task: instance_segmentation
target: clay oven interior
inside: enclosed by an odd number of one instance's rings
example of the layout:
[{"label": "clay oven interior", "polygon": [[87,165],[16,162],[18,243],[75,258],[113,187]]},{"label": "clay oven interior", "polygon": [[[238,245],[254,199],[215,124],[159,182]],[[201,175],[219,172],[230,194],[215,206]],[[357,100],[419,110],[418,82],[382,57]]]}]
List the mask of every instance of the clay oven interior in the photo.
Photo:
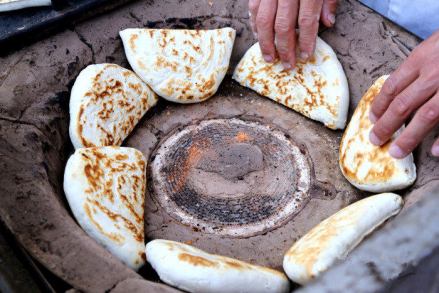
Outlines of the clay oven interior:
[{"label": "clay oven interior", "polygon": [[[146,196],[145,231],[147,239],[163,238],[186,242],[211,252],[231,256],[253,263],[280,269],[283,254],[290,245],[313,226],[342,207],[366,195],[349,185],[338,169],[338,145],[343,132],[330,130],[274,102],[238,85],[227,75],[216,95],[204,103],[191,105],[177,105],[162,100],[143,118],[124,144],[141,150],[148,159],[148,188]],[[231,62],[231,71],[248,47],[255,42],[248,23],[247,1],[137,1],[95,18],[78,24],[0,59],[0,191],[0,215],[3,222],[30,254],[40,263],[75,289],[89,291],[127,290],[131,288],[147,288],[163,292],[174,290],[157,282],[158,278],[147,265],[137,273],[126,267],[86,235],[73,219],[65,200],[62,188],[64,166],[73,149],[68,136],[68,113],[69,91],[76,76],[87,64],[109,62],[129,68],[118,33],[122,29],[131,27],[212,28],[231,26],[238,31]],[[351,112],[364,92],[376,78],[395,69],[419,40],[355,1],[341,1],[335,28],[321,31],[320,36],[333,47],[342,63],[348,78],[351,96]],[[419,177],[413,187],[402,192],[409,206],[435,187],[439,174],[438,161],[427,153],[436,133],[432,133],[415,153]],[[181,192],[174,194],[169,192],[169,181],[179,185]],[[191,158],[195,153],[197,157],[195,164]],[[224,215],[223,210],[234,210]]]}]

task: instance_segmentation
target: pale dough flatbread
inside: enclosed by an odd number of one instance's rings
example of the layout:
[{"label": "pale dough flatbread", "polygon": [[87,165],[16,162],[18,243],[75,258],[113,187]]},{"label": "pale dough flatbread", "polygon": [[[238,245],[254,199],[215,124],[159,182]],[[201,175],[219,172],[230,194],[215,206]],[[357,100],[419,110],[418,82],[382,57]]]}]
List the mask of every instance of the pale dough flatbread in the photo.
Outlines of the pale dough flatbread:
[{"label": "pale dough flatbread", "polygon": [[30,7],[45,6],[51,5],[51,1],[49,0],[0,0],[0,12],[2,12],[16,10]]},{"label": "pale dough flatbread", "polygon": [[162,281],[189,292],[216,293],[232,293],[236,292],[267,293],[271,292],[276,293],[289,292],[289,282],[284,274],[275,270],[250,264],[231,258],[207,253],[194,247],[185,244],[167,240],[153,240],[146,245],[146,256],[148,261],[157,272]]},{"label": "pale dough flatbread", "polygon": [[338,261],[343,260],[362,240],[365,236],[369,234],[386,220],[400,211],[403,205],[403,201],[400,196],[392,193],[385,193],[368,197],[344,208],[328,218],[319,224],[297,241],[287,252],[284,257],[283,267],[289,278],[295,282],[303,285],[311,281],[332,266]]}]

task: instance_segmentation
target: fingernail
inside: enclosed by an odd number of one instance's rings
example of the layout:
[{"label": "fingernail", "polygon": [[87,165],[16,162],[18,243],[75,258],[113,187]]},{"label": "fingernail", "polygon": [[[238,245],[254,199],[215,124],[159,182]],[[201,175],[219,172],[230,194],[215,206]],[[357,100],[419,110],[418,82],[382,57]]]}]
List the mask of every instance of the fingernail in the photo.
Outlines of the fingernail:
[{"label": "fingernail", "polygon": [[381,140],[374,134],[375,133],[371,131],[369,135],[369,139],[371,143],[377,146],[380,146],[381,144]]},{"label": "fingernail", "polygon": [[400,159],[406,156],[405,152],[397,145],[396,144],[392,144],[389,149],[389,154],[393,157],[395,158]]},{"label": "fingernail", "polygon": [[267,54],[265,55],[264,53],[263,57],[266,62],[272,62],[273,60],[272,56],[271,56]]},{"label": "fingernail", "polygon": [[309,54],[305,52],[301,52],[300,55],[300,59],[302,59],[304,61],[308,60],[309,56]]},{"label": "fingernail", "polygon": [[335,22],[335,15],[331,13],[327,16],[327,17],[330,24],[333,25]]},{"label": "fingernail", "polygon": [[284,68],[284,69],[288,70],[292,68],[291,64],[286,62],[282,62],[282,64]]},{"label": "fingernail", "polygon": [[432,148],[431,152],[433,156],[439,157],[439,145],[434,145]]},{"label": "fingernail", "polygon": [[369,120],[374,124],[377,120],[377,118],[375,114],[371,111],[369,111]]}]

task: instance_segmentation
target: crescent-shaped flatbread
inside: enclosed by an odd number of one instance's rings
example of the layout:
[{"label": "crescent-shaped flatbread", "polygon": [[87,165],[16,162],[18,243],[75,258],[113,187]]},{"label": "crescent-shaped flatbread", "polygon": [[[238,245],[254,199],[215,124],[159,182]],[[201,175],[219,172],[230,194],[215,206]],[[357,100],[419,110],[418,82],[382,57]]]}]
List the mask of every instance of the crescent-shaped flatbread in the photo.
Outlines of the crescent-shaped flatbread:
[{"label": "crescent-shaped flatbread", "polygon": [[0,12],[16,10],[30,7],[45,6],[51,5],[51,0],[0,0]]},{"label": "crescent-shaped flatbread", "polygon": [[70,124],[69,131],[71,140],[75,148],[86,147],[92,147],[116,145],[121,145],[123,141],[129,134],[144,114],[153,106],[157,103],[157,97],[153,91],[133,72],[123,68],[115,64],[98,64],[87,66],[78,76],[72,88],[70,102]]},{"label": "crescent-shaped flatbread", "polygon": [[317,40],[315,54],[307,63],[298,62],[294,70],[285,70],[280,61],[273,63],[265,63],[258,43],[254,44],[245,54],[234,71],[233,78],[242,85],[247,87],[312,119],[320,122],[332,129],[344,129],[346,122],[349,104],[349,91],[345,73],[332,48],[319,38]]},{"label": "crescent-shaped flatbread", "polygon": [[127,58],[134,71],[160,96],[170,101],[180,103],[194,103],[203,101],[215,94],[227,71],[235,37],[235,31],[232,27],[212,30],[134,29],[126,29],[120,32]]},{"label": "crescent-shaped flatbread", "polygon": [[362,240],[365,236],[369,234],[386,220],[390,217],[396,215],[402,208],[403,202],[400,196],[392,193],[386,193],[368,197],[344,208],[328,218],[316,226],[295,243],[287,252],[284,257],[283,266],[286,273],[290,279],[297,283],[304,285],[320,275],[338,261],[344,259]]},{"label": "crescent-shaped flatbread", "polygon": [[391,140],[384,145],[380,147],[373,145],[369,140],[369,134],[373,126],[372,122],[369,119],[369,113],[371,105],[374,99],[378,94],[387,77],[388,76],[382,76],[371,86],[362,98],[359,103],[345,131],[341,141],[339,153],[339,165],[342,172],[346,179],[354,186],[362,190],[373,192],[384,192],[402,189],[412,185],[416,178],[416,168],[412,154],[402,159],[396,159],[390,156],[388,149],[390,145],[404,128],[402,128],[394,134]]},{"label": "crescent-shaped flatbread", "polygon": [[176,287],[189,292],[216,293],[249,292],[253,293],[264,292],[289,292],[289,281],[283,273],[267,268],[249,264],[238,260],[222,256],[210,254],[189,245],[167,240],[154,240],[146,244],[146,254],[147,260],[157,272],[162,281]]},{"label": "crescent-shaped flatbread", "polygon": [[145,262],[144,249],[144,195],[146,187],[146,162],[142,153],[136,149],[121,147],[101,147],[99,148],[83,148],[76,150],[67,163],[64,176],[64,190],[71,209],[76,219],[85,232],[131,268],[137,269]]}]

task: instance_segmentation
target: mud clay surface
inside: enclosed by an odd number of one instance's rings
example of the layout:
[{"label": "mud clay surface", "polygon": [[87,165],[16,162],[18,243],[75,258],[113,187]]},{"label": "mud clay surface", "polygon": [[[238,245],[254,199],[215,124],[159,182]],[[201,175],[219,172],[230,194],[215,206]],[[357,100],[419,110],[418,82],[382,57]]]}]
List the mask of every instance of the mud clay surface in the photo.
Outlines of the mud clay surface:
[{"label": "mud clay surface", "polygon": [[[233,118],[231,119],[212,119],[188,126],[168,137],[151,156],[150,188],[153,199],[172,216],[180,223],[190,226],[195,231],[200,230],[206,233],[239,237],[248,237],[267,232],[280,226],[301,210],[306,203],[310,187],[310,168],[304,147],[300,148],[287,139],[286,134],[256,122]],[[146,223],[148,227],[153,223]]]},{"label": "mud clay surface", "polygon": [[[360,198],[360,193],[348,184],[339,171],[338,162],[338,143],[341,133],[330,130],[268,99],[262,98],[227,78],[215,97],[203,103],[185,106],[169,104],[156,108],[154,113],[145,118],[127,140],[126,145],[140,149],[146,157],[154,159],[154,164],[148,163],[153,170],[158,156],[153,150],[167,140],[170,133],[180,133],[188,125],[196,125],[202,121],[214,121],[221,118],[228,122],[232,118],[258,125],[269,126],[277,132],[283,134],[283,138],[294,143],[299,156],[291,158],[291,164],[280,154],[271,154],[270,150],[262,148],[263,160],[261,170],[238,175],[243,180],[234,179],[229,171],[226,175],[218,171],[200,173],[200,167],[215,161],[208,152],[213,150],[211,137],[198,131],[199,138],[194,137],[191,142],[204,142],[203,150],[194,166],[188,169],[187,162],[179,162],[178,154],[174,157],[168,158],[168,169],[149,173],[149,189],[146,199],[146,238],[162,238],[186,242],[213,253],[227,255],[257,264],[281,269],[283,255],[295,240],[322,220],[349,203]],[[162,188],[172,189],[174,180],[184,180],[184,187],[202,185],[209,181],[211,187],[215,184],[220,186],[207,192],[198,187],[199,192],[190,192],[189,198],[198,210],[207,209],[204,216],[184,211],[184,202],[177,201],[189,196],[175,191],[170,198],[161,199]],[[237,197],[248,199],[240,202],[243,207],[241,213],[249,210],[257,215],[252,218],[243,214],[239,218],[241,222],[233,222],[233,213],[221,218],[213,216],[220,200],[229,199],[226,211],[233,210]],[[223,145],[236,146],[236,140],[245,135],[263,142],[263,133],[239,127],[241,133],[227,136],[216,133],[220,138],[220,142],[214,143],[216,147]],[[289,198],[297,203],[297,207],[286,213],[286,217],[277,220],[272,218],[283,212]],[[260,202],[265,199],[260,193],[270,198],[265,200],[272,208],[266,216]],[[160,178],[153,173],[170,176],[164,182],[171,182],[171,186],[155,182]],[[290,187],[286,181],[293,181],[295,173],[300,174],[303,179]],[[262,143],[256,141],[250,142],[246,145],[260,149]],[[303,185],[304,194],[295,194],[295,188],[299,191],[299,185]],[[278,146],[272,146],[274,152],[287,150]],[[290,191],[284,200],[281,193],[283,189]],[[277,155],[284,163],[275,169],[275,164],[282,164],[276,160]],[[251,161],[257,169],[257,154]],[[171,146],[165,145],[171,154],[176,155]],[[274,184],[280,176],[283,180],[283,184]],[[274,187],[279,188],[270,197],[270,190]],[[203,204],[203,198],[207,198],[208,204]],[[188,145],[189,151],[196,144]],[[271,144],[275,143],[275,139],[271,139]],[[240,155],[246,155],[241,149]],[[227,191],[220,192],[227,186]],[[215,133],[210,129],[211,136]],[[201,198],[196,202],[195,197]]]},{"label": "mud clay surface", "polygon": [[[137,1],[106,14],[82,23],[0,59],[0,218],[29,252],[41,263],[76,289],[87,291],[109,291],[123,292],[130,288],[148,287],[150,292],[174,292],[171,288],[142,279],[158,280],[148,269],[141,270],[142,276],[126,267],[85,234],[72,217],[62,192],[62,182],[64,167],[72,148],[68,135],[68,112],[69,92],[76,76],[87,64],[109,62],[129,68],[118,34],[119,30],[131,27],[208,28],[231,26],[238,30],[230,68],[234,67],[245,51],[254,41],[248,22],[247,1],[184,1]],[[287,221],[274,225],[251,236],[246,235],[239,237],[212,233],[181,224],[158,204],[150,185],[146,200],[146,233],[148,238],[162,237],[188,242],[208,251],[236,257],[255,263],[279,268],[282,255],[290,244],[317,223],[337,210],[362,196],[343,179],[337,164],[338,145],[342,132],[334,132],[240,86],[227,76],[217,94],[205,103],[187,106],[176,105],[162,101],[142,119],[135,131],[126,141],[126,145],[135,146],[149,157],[167,137],[180,128],[196,124],[203,120],[237,118],[271,127],[286,135],[287,139],[305,151],[310,168],[311,186],[301,211],[290,216]],[[348,78],[351,95],[351,112],[364,92],[376,78],[395,69],[419,41],[415,38],[355,1],[340,1],[335,28],[322,30],[320,36],[333,47],[342,63]],[[438,134],[437,130],[424,141],[415,154],[418,171],[418,179],[412,188],[404,192],[409,204],[417,201],[424,193],[411,192],[439,178],[439,161],[428,154],[433,140]],[[249,164],[249,168],[257,169],[261,167],[256,155]],[[206,160],[204,168],[211,168],[212,160]]]}]

